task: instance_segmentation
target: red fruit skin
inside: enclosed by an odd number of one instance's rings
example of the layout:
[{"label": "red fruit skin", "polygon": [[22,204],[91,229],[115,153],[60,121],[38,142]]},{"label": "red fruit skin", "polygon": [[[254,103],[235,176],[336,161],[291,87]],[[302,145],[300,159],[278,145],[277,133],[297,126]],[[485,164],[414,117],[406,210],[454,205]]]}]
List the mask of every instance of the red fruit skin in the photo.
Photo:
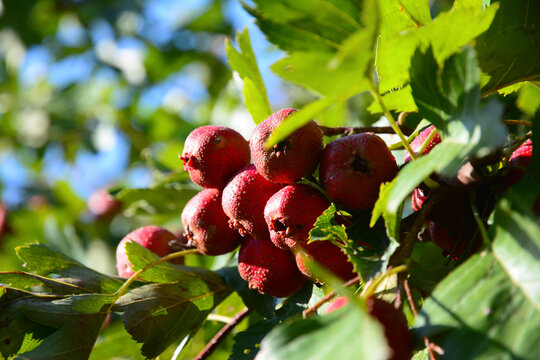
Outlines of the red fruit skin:
[{"label": "red fruit skin", "polygon": [[189,172],[190,177],[193,182],[198,185],[207,188],[217,188],[222,189],[233,175],[242,168],[249,164],[250,160],[250,155],[249,144],[239,133],[232,129],[221,126],[210,125],[197,128],[190,133],[185,142],[183,151],[180,158],[183,163],[184,170]]},{"label": "red fruit skin", "polygon": [[325,283],[313,273],[310,268],[310,264],[314,262],[318,264],[338,277],[345,281],[354,278],[356,275],[353,270],[352,264],[348,261],[348,257],[342,252],[340,248],[329,241],[318,241],[301,245],[296,248],[296,263],[299,271],[311,280],[318,283]]},{"label": "red fruit skin", "polygon": [[[429,189],[425,189],[421,187],[417,187],[413,192],[411,200],[412,209],[417,212],[422,206],[424,202],[429,196]],[[421,131],[411,143],[411,147],[415,154],[417,155],[424,142],[436,128],[432,125]],[[432,139],[429,143],[425,149],[422,154],[425,155],[429,153],[435,146],[441,142],[441,138],[438,132]],[[411,160],[410,154],[406,153],[404,160],[405,163]]]},{"label": "red fruit skin", "polygon": [[532,140],[529,139],[525,142],[517,149],[513,152],[509,159],[508,166],[509,168],[507,176],[506,185],[507,189],[512,186],[520,180],[524,175],[527,167],[529,166],[532,155]]},{"label": "red fruit skin", "polygon": [[323,146],[323,133],[315,122],[311,121],[291,134],[284,140],[277,144],[271,149],[266,148],[266,142],[271,135],[275,128],[279,126],[288,116],[298,110],[287,108],[274,113],[256,127],[253,132],[250,141],[251,154],[255,166],[258,172],[268,180],[279,183],[286,184],[294,183],[298,181],[303,177],[314,172],[318,164]]},{"label": "red fruit skin", "polygon": [[122,203],[114,198],[106,189],[98,189],[89,196],[87,203],[89,211],[100,219],[111,219],[119,213],[122,209]]},{"label": "red fruit skin", "polygon": [[264,208],[269,198],[275,193],[281,189],[282,185],[267,180],[257,172],[254,165],[249,165],[238,173],[227,185],[223,191],[222,202],[222,206],[225,213],[229,218],[229,226],[236,228],[243,237],[248,234],[261,239],[265,239],[269,238],[269,233],[267,225],[264,218]]},{"label": "red fruit skin", "polygon": [[204,189],[192,198],[186,205],[183,210],[181,217],[182,223],[185,230],[185,235],[193,245],[194,244],[201,253],[207,255],[219,255],[227,253],[233,250],[240,244],[242,237],[236,230],[229,227],[228,223],[229,219],[222,209],[222,192],[218,189]]},{"label": "red fruit skin", "polygon": [[349,302],[348,298],[347,298],[343,296],[339,296],[341,297],[337,297],[334,301],[332,301],[326,309],[325,311],[327,315],[343,307]]},{"label": "red fruit skin", "polygon": [[274,244],[282,249],[288,249],[297,243],[304,243],[308,240],[310,231],[318,218],[331,204],[320,191],[306,184],[295,184],[286,186],[274,194],[268,201],[264,210],[264,217],[269,230],[271,239]]},{"label": "red fruit skin", "polygon": [[7,215],[8,211],[6,207],[0,202],[0,241],[6,232],[7,228]]},{"label": "red fruit skin", "polygon": [[393,353],[389,360],[408,360],[411,358],[412,348],[412,343],[407,321],[403,313],[399,310],[395,309],[393,305],[377,298],[369,297],[366,301],[367,309],[369,314],[380,322],[384,329],[384,333],[389,346]]},{"label": "red fruit skin", "polygon": [[[410,360],[412,351],[412,341],[408,327],[407,320],[402,312],[389,303],[377,298],[369,297],[366,301],[367,309],[368,313],[380,323],[383,327],[384,333],[389,346],[392,351],[392,355],[388,360]],[[331,313],[346,305],[350,301],[345,297],[337,297],[326,309],[327,314]]]},{"label": "red fruit skin", "polygon": [[368,210],[372,208],[378,197],[380,185],[384,182],[390,181],[396,176],[398,169],[395,159],[383,140],[373,133],[363,133],[349,136],[332,141],[325,148],[322,153],[319,174],[323,185],[331,199],[337,203],[351,210]]},{"label": "red fruit skin", "polygon": [[433,221],[428,221],[427,224],[431,239],[432,239],[433,243],[443,250],[443,255],[451,258],[456,261],[458,261],[469,247],[470,254],[474,252],[480,248],[482,244],[482,238],[480,234],[475,235],[473,244],[469,246],[470,238],[465,238],[453,239],[446,227]]},{"label": "red fruit skin", "polygon": [[288,251],[277,248],[269,239],[247,238],[241,245],[238,260],[238,267],[240,276],[248,282],[250,288],[275,297],[286,297],[292,295],[302,287],[306,280],[298,270],[293,255]]},{"label": "red fruit skin", "polygon": [[[425,129],[420,132],[410,144],[411,147],[416,155],[420,149],[425,141],[435,129],[435,126],[431,125]],[[421,155],[427,155],[433,148],[435,146],[441,142],[441,138],[438,132],[432,139],[427,146]],[[408,162],[411,158],[409,153],[405,153],[404,162]]]},{"label": "red fruit skin", "polygon": [[161,257],[168,255],[171,251],[169,244],[169,242],[176,239],[175,235],[160,227],[152,225],[148,225],[137,229],[126,235],[119,243],[116,250],[116,264],[119,277],[127,278],[131,277],[134,273],[126,253],[125,244],[129,241],[134,241]]}]

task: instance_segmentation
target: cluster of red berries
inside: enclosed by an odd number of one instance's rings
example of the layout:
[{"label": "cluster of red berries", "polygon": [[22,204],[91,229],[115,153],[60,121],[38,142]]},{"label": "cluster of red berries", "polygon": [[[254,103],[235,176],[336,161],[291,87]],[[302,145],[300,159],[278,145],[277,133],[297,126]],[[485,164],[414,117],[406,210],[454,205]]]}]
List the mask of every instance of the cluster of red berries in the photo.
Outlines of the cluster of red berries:
[{"label": "cluster of red berries", "polygon": [[[426,228],[432,242],[442,249],[445,255],[457,261],[466,252],[472,253],[480,248],[482,244],[482,237],[474,216],[469,195],[465,188],[461,193],[457,187],[451,192],[444,194],[438,199],[437,206],[430,211],[426,221]],[[503,192],[516,183],[523,176],[532,156],[532,140],[527,140],[516,150],[510,156],[507,167],[501,170],[503,182]],[[438,133],[432,134],[435,130],[435,126],[429,126],[418,134],[416,138],[410,144],[413,151],[417,154],[424,145],[423,155],[428,153],[442,141]],[[419,211],[432,194],[433,190],[423,184],[414,190],[411,200],[411,204],[414,211]],[[477,187],[476,207],[480,209],[493,206],[493,198],[490,187],[482,188]],[[405,163],[411,159],[408,153],[405,158]],[[430,138],[428,143],[423,145]]]},{"label": "cluster of red berries", "polygon": [[398,169],[395,159],[382,139],[373,133],[353,135],[333,141],[324,147],[322,131],[316,123],[311,121],[271,148],[267,148],[266,143],[272,133],[296,109],[284,109],[273,114],[255,128],[249,142],[233,129],[217,126],[205,126],[196,129],[187,137],[181,159],[193,182],[205,188],[187,203],[182,214],[182,221],[187,238],[202,254],[217,255],[232,251],[239,245],[239,272],[253,290],[278,297],[286,297],[297,291],[308,279],[320,282],[309,265],[313,260],[344,280],[354,277],[352,266],[340,248],[330,242],[316,242],[308,244],[309,232],[317,219],[330,205],[329,199],[317,188],[299,181],[315,172],[318,166],[320,181],[329,198],[348,210],[370,210],[377,199],[380,183],[392,180]]}]

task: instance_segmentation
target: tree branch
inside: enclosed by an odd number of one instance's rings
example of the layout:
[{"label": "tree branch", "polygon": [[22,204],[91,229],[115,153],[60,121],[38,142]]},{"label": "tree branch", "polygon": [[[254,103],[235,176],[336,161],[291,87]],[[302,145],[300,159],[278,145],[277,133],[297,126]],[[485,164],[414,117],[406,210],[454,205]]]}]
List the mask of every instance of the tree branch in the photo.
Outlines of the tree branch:
[{"label": "tree branch", "polygon": [[251,313],[251,310],[246,307],[235,316],[232,321],[223,326],[220,330],[210,341],[205,347],[193,360],[203,360],[208,358],[231,331],[247,316]]},{"label": "tree branch", "polygon": [[[346,136],[354,134],[358,134],[366,132],[370,132],[382,134],[395,134],[394,129],[390,126],[386,126],[378,127],[374,126],[360,127],[328,127],[321,125],[318,126],[323,132],[325,136],[333,136],[337,135]],[[412,130],[404,126],[400,127],[402,132],[406,135],[412,134]]]}]

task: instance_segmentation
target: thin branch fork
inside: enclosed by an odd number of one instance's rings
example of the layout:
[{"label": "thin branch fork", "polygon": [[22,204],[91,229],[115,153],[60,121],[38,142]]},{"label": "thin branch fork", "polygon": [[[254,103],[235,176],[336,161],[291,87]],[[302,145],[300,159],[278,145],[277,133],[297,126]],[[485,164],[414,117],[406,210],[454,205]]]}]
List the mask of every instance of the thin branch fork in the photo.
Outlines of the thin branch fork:
[{"label": "thin branch fork", "polygon": [[232,321],[223,326],[220,330],[210,341],[205,347],[193,360],[203,360],[208,358],[215,350],[219,345],[234,328],[246,317],[252,312],[249,308],[245,307],[243,310],[236,314]]}]

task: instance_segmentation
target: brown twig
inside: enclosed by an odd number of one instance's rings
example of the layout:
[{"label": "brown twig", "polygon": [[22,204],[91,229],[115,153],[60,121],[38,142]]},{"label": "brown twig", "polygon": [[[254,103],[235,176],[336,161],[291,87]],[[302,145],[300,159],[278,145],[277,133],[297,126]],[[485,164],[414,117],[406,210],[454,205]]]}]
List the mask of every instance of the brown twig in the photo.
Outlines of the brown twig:
[{"label": "brown twig", "polygon": [[[414,301],[410,288],[409,283],[406,278],[403,283],[406,296],[412,312],[415,317],[416,317],[418,313]],[[437,360],[436,356],[434,352],[435,351],[441,354],[443,353],[442,349],[435,344],[432,344],[427,337],[424,337],[424,343],[427,349],[429,354],[430,360]]]},{"label": "brown twig", "polygon": [[532,127],[532,123],[531,121],[523,120],[516,120],[507,119],[503,120],[504,123],[510,125],[520,125]]},{"label": "brown twig", "polygon": [[[368,132],[378,133],[385,134],[396,134],[392,127],[388,126],[376,127],[377,126],[357,127],[327,127],[319,124],[319,128],[323,131],[324,136],[332,136],[337,135],[346,136],[354,134],[358,134]],[[404,126],[401,127],[402,132],[406,135],[412,134],[412,130]]]},{"label": "brown twig", "polygon": [[[321,306],[330,300],[336,295],[336,291],[332,291],[316,303],[310,308],[307,309],[303,311],[303,318],[306,318],[310,316],[316,312]],[[348,287],[359,282],[360,281],[360,277],[358,276],[348,281],[344,284],[344,287]]]},{"label": "brown twig", "polygon": [[236,314],[232,321],[222,327],[219,331],[210,341],[205,347],[193,360],[203,360],[208,358],[231,331],[247,316],[251,313],[251,310],[246,307],[243,310]]}]

